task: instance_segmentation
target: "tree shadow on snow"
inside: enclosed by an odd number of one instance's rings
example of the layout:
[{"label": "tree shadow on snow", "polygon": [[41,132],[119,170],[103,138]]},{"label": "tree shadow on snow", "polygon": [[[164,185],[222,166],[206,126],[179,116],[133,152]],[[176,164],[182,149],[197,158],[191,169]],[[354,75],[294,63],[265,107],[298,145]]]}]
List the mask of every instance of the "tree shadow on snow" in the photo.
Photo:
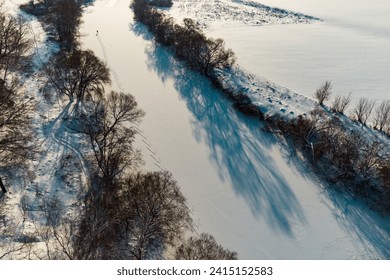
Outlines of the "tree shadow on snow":
[{"label": "tree shadow on snow", "polygon": [[[256,217],[262,216],[275,230],[280,231],[289,236],[294,237],[294,223],[306,224],[305,213],[291,188],[291,184],[279,170],[271,154],[273,149],[280,149],[279,140],[261,129],[262,123],[255,119],[246,117],[236,111],[221,93],[213,88],[211,84],[203,77],[194,72],[188,71],[182,63],[176,61],[168,51],[152,44],[146,50],[148,59],[147,63],[150,70],[156,72],[162,81],[173,79],[175,87],[194,117],[193,127],[194,135],[197,141],[207,143],[210,150],[210,158],[217,168],[220,177],[224,180],[231,180],[235,193],[245,199]],[[335,206],[330,206],[337,221],[349,234],[356,236],[367,251],[365,258],[374,258],[380,256],[385,259],[390,258],[390,224],[389,219],[384,219],[366,208],[364,204],[348,195],[343,195],[330,188],[326,188],[324,193]],[[307,171],[307,164],[297,157],[292,147],[287,142],[282,151],[284,159],[289,165],[293,165],[299,174],[308,180],[312,177]],[[136,30],[139,35],[144,36],[145,29],[140,27]]]},{"label": "tree shadow on snow", "polygon": [[222,180],[231,180],[235,192],[247,201],[254,215],[258,217],[262,215],[273,228],[294,238],[293,228],[290,223],[298,221],[303,224],[307,221],[302,208],[285,177],[278,170],[273,159],[270,155],[270,151],[275,145],[275,139],[261,130],[258,120],[244,116],[237,112],[219,91],[215,90],[210,83],[201,76],[186,69],[181,63],[177,63],[168,52],[161,48],[156,48],[152,45],[146,50],[149,59],[147,63],[149,68],[157,73],[162,81],[172,77],[176,89],[195,118],[193,125],[194,136],[198,142],[206,142],[210,150],[210,158],[216,167]]}]

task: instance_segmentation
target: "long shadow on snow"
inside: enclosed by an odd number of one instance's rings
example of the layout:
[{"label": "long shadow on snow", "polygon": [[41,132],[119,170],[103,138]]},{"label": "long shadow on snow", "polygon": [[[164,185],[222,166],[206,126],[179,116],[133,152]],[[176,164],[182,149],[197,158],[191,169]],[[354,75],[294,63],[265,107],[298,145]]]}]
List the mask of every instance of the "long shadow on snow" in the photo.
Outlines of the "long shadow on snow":
[{"label": "long shadow on snow", "polygon": [[[279,149],[279,142],[271,135],[261,132],[259,121],[243,116],[232,109],[228,101],[201,76],[186,69],[182,64],[177,62],[165,49],[156,47],[152,44],[145,49],[148,56],[148,67],[157,73],[163,82],[171,78],[174,82],[175,87],[191,112],[195,119],[193,123],[195,138],[199,141],[205,141],[210,149],[210,156],[218,168],[219,175],[223,179],[231,179],[235,192],[246,199],[254,215],[265,217],[270,225],[290,236],[294,236],[290,223],[298,220],[302,225],[306,223],[305,213],[296,198],[284,176],[278,170],[270,154],[272,148]],[[349,233],[356,236],[367,250],[367,257],[372,258],[379,256],[384,259],[390,259],[390,221],[367,209],[361,201],[353,198],[349,195],[340,193],[333,188],[324,188],[324,194],[332,203],[333,214],[340,225]],[[311,175],[307,174],[307,166],[295,153],[295,149],[288,145],[283,148],[284,158],[289,165],[293,165],[304,178],[311,179]],[[138,25],[131,26],[132,31],[150,41],[144,27]]]},{"label": "long shadow on snow", "polygon": [[289,184],[284,177],[278,170],[273,159],[270,155],[270,149],[274,146],[275,140],[271,137],[262,133],[257,120],[248,118],[237,113],[220,93],[212,88],[211,84],[199,75],[185,69],[181,63],[177,63],[164,49],[151,47],[146,49],[149,58],[148,66],[155,71],[163,81],[169,78],[174,79],[174,85],[180,96],[186,103],[188,108],[192,113],[195,119],[193,123],[194,135],[197,141],[205,141],[210,149],[210,157],[217,167],[221,179],[232,181],[236,193],[245,198],[255,216],[262,215],[272,227],[283,232],[288,235],[293,237],[293,230],[290,222],[306,222],[303,211],[295,195],[292,191]]}]

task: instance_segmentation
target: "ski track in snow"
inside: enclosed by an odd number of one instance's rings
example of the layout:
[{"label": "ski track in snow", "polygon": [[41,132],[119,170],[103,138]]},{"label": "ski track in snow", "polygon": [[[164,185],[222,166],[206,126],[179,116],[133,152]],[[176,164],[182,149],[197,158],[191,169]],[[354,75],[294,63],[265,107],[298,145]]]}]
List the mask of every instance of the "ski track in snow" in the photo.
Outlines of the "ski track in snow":
[{"label": "ski track in snow", "polygon": [[[142,130],[141,130],[140,126],[136,124],[136,128],[138,135],[140,135],[142,142],[149,153],[149,156],[153,159],[154,163],[158,170],[165,172],[167,170],[162,167],[163,166],[160,160],[158,159],[155,151],[153,151],[152,146]],[[116,84],[118,88],[121,92],[126,92],[123,88],[118,75],[114,68],[110,63],[110,59],[104,43],[100,37],[99,34],[96,34],[97,39],[102,51],[105,61],[113,76]]]}]

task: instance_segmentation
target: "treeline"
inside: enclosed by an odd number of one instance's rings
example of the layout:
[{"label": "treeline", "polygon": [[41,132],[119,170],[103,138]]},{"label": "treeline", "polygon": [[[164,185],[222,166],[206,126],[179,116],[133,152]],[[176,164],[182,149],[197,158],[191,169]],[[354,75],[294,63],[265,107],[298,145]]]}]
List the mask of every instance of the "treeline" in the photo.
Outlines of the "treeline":
[{"label": "treeline", "polygon": [[28,54],[32,47],[32,42],[28,37],[28,25],[21,18],[12,16],[4,11],[0,2],[0,167],[11,166],[22,162],[31,157],[32,147],[31,143],[32,135],[30,125],[30,116],[33,108],[33,104],[32,100],[24,98],[24,92],[21,82],[18,78],[18,74],[29,71],[30,60]]},{"label": "treeline", "polygon": [[[31,124],[31,116],[34,109],[34,100],[27,97],[22,81],[18,78],[21,73],[28,73],[30,69],[30,60],[29,53],[33,45],[28,36],[28,25],[22,18],[13,16],[7,13],[3,8],[3,2],[0,2],[0,259],[7,257],[11,253],[20,251],[24,248],[23,244],[17,245],[8,237],[17,235],[19,225],[7,219],[6,214],[9,208],[5,203],[6,197],[5,193],[9,191],[9,181],[4,178],[8,174],[16,174],[25,167],[26,162],[34,156],[35,147],[33,144],[33,136]],[[8,246],[10,242],[12,246]]]},{"label": "treeline", "polygon": [[[376,102],[363,97],[358,100],[358,102],[352,110],[352,114],[351,118],[355,120],[364,126],[366,126],[370,116],[373,120],[373,128],[390,136],[390,100],[386,100],[382,102],[376,106]],[[351,101],[350,97],[351,93],[348,95],[343,96],[339,95],[335,96],[330,109],[334,112],[344,115]],[[316,91],[315,96],[320,106],[324,106],[324,101],[330,100],[332,93],[332,86],[330,81],[327,81]]]},{"label": "treeline", "polygon": [[[315,94],[320,105],[306,116],[299,116],[293,120],[287,120],[279,116],[273,116],[267,119],[271,129],[277,128],[286,141],[293,140],[294,146],[312,167],[318,175],[333,185],[339,187],[364,199],[375,210],[384,214],[390,214],[390,150],[388,145],[379,138],[373,137],[360,127],[351,128],[351,120],[343,115],[349,103],[349,96],[336,96],[330,112],[322,103],[331,97],[331,83],[327,82],[319,88]],[[365,125],[374,107],[374,103],[362,97],[353,110],[353,116],[361,126]],[[375,126],[382,131],[388,128],[388,121],[386,117],[389,113],[388,101],[385,101],[377,107],[375,118]],[[369,104],[368,109],[364,104]]]},{"label": "treeline", "polygon": [[135,19],[147,26],[148,30],[155,35],[155,40],[162,45],[171,49],[175,56],[186,63],[188,67],[195,70],[208,77],[213,77],[215,69],[220,69],[227,68],[233,65],[236,59],[232,49],[225,49],[224,42],[222,39],[215,39],[207,38],[193,20],[189,19],[184,19],[184,25],[175,24],[172,17],[168,17],[151,5],[156,1],[138,0],[134,0],[131,5],[134,12]]},{"label": "treeline", "polygon": [[[169,172],[146,172],[138,170],[142,160],[140,151],[134,148],[134,142],[137,131],[136,126],[141,120],[144,114],[131,94],[113,91],[106,93],[105,88],[111,83],[108,66],[89,50],[81,50],[77,35],[81,11],[80,2],[72,0],[55,0],[27,4],[24,9],[38,15],[48,30],[53,30],[57,33],[54,37],[60,44],[62,49],[41,69],[47,78],[46,95],[51,95],[68,102],[61,116],[58,120],[64,129],[86,141],[79,144],[89,151],[84,158],[86,169],[87,185],[83,187],[80,179],[79,183],[79,205],[71,214],[60,198],[53,194],[43,196],[36,192],[36,201],[43,215],[44,225],[39,226],[33,235],[15,238],[28,244],[26,255],[46,259],[159,259],[165,258],[182,259],[237,259],[237,254],[220,246],[210,234],[184,239],[184,233],[193,230],[193,223],[183,195],[177,183]],[[57,29],[53,17],[59,16],[57,7],[79,7],[70,17],[71,22],[66,28],[66,33]],[[20,205],[24,220],[29,216],[28,198],[23,198]],[[34,250],[33,244],[40,241],[46,245],[46,251]],[[65,154],[62,162],[70,160],[69,154]],[[58,174],[72,171],[57,170]],[[168,247],[171,253],[166,255]],[[7,211],[2,206],[1,211]]]},{"label": "treeline", "polygon": [[[318,176],[327,181],[366,200],[377,211],[388,214],[390,210],[390,154],[389,147],[380,141],[374,141],[367,137],[363,130],[350,130],[350,123],[344,121],[341,117],[350,103],[350,96],[336,96],[332,105],[333,114],[328,114],[323,105],[324,101],[329,100],[331,93],[331,82],[326,82],[315,94],[320,106],[314,110],[307,116],[299,116],[293,120],[289,120],[277,115],[269,117],[265,115],[258,106],[254,105],[248,95],[242,93],[227,86],[222,75],[217,70],[232,66],[235,60],[233,51],[224,49],[223,40],[207,39],[192,19],[184,19],[184,26],[175,24],[173,18],[168,17],[144,0],[133,0],[132,7],[136,20],[147,26],[148,30],[154,34],[156,42],[171,49],[176,57],[186,63],[189,67],[205,75],[212,83],[216,87],[225,93],[227,97],[233,101],[234,107],[245,114],[264,120],[271,131],[278,131],[281,138],[288,143],[292,141],[294,147]],[[389,133],[390,107],[389,101],[384,101],[375,109],[374,125],[378,131]],[[361,98],[353,112],[353,118],[365,126],[374,108],[374,102]]]}]

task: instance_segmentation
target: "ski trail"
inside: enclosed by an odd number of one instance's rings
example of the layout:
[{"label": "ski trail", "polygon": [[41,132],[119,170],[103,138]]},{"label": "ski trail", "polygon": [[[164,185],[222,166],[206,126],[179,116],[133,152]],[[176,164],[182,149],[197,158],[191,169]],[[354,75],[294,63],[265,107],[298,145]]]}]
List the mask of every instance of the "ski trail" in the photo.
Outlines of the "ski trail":
[{"label": "ski trail", "polygon": [[[157,157],[155,150],[154,152],[152,146],[149,141],[140,128],[138,124],[134,124],[138,135],[140,135],[142,142],[145,146],[146,150],[150,153],[149,155],[153,160],[156,167],[163,172],[166,172],[166,169],[162,167],[162,163],[160,161]],[[97,39],[102,51],[104,59],[106,62],[110,70],[113,75],[115,82],[118,88],[123,92],[126,92],[123,88],[117,73],[113,67],[112,68],[107,50],[99,34],[97,33],[96,35]]]},{"label": "ski trail", "polygon": [[[140,128],[138,124],[134,124],[138,135],[140,135],[142,141],[141,141],[144,145],[146,149],[143,149],[144,153],[146,150],[149,152],[149,156],[153,159],[154,164],[159,170],[163,172],[167,172],[167,171],[163,166],[161,162],[157,157],[157,155],[155,151],[154,152],[152,146],[142,130]],[[117,73],[110,63],[110,61],[107,50],[101,38],[100,39],[100,34],[97,34],[96,36],[102,51],[105,62],[106,61],[107,65],[112,73],[113,73],[114,79],[119,89],[123,92],[125,92],[120,82],[120,80],[117,74]],[[192,231],[199,237],[200,235],[197,230],[199,227],[200,222],[198,220],[197,224],[194,220],[194,224],[192,227]],[[193,216],[193,210],[186,204],[186,206],[190,214]]]},{"label": "ski trail", "polygon": [[[58,136],[58,133],[61,127],[62,122],[57,118],[51,129],[50,134],[50,138],[55,142],[60,145],[64,146],[64,147],[69,149],[77,158],[81,167],[82,180],[82,184],[86,187],[89,185],[88,182],[87,169],[84,158],[80,149],[73,145],[65,139]],[[28,24],[28,27],[33,38],[35,51],[35,55],[39,64],[40,69],[45,68],[45,63],[41,56],[40,51],[39,45],[37,41],[37,36],[32,23],[31,17],[22,12],[22,15]]]}]

